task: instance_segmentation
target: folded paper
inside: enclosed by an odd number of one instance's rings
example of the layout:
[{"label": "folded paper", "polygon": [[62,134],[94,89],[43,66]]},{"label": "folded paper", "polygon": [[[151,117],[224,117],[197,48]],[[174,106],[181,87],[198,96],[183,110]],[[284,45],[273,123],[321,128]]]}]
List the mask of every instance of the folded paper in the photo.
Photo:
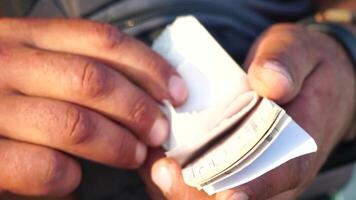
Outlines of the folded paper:
[{"label": "folded paper", "polygon": [[175,108],[166,100],[165,105],[165,111],[171,123],[171,131],[169,139],[164,146],[167,151],[166,155],[175,159],[183,166],[183,176],[186,184],[203,190],[210,194],[234,187],[252,180],[275,168],[293,158],[316,151],[317,147],[313,139],[287,115],[285,111],[271,100],[260,97],[249,86],[246,74],[214,39],[197,19],[191,16],[184,16],[176,19],[174,23],[167,27],[154,42],[152,48],[169,62],[180,74],[187,84],[189,95],[187,102],[180,107]]}]

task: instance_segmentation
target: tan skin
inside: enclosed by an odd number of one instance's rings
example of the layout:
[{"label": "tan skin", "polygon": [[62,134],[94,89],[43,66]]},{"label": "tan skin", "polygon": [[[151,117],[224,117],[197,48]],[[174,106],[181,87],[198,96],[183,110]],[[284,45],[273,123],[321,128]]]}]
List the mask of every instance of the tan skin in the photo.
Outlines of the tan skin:
[{"label": "tan skin", "polygon": [[[351,122],[352,114],[355,109],[355,76],[349,60],[340,45],[331,38],[321,33],[311,32],[294,25],[276,25],[259,38],[250,52],[245,65],[248,70],[248,77],[251,85],[259,94],[273,99],[282,104],[291,116],[314,137],[318,144],[319,149],[317,153],[295,159],[259,178],[240,187],[209,197],[198,191],[185,185],[182,180],[179,166],[172,160],[161,158],[160,149],[150,149],[149,153],[146,148],[160,145],[167,136],[168,128],[164,124],[164,118],[158,107],[161,99],[168,99],[176,105],[182,104],[188,95],[184,85],[166,61],[138,41],[122,34],[110,26],[82,20],[50,20],[0,19],[0,163],[0,190],[19,194],[35,196],[62,196],[68,194],[76,188],[81,178],[81,170],[73,155],[119,168],[138,168],[148,156],[148,160],[140,172],[149,189],[151,196],[155,199],[226,199],[236,192],[245,193],[252,199],[294,199],[312,179],[317,172],[332,148],[342,139]],[[167,167],[172,183],[158,190],[159,172],[163,165]],[[269,60],[277,66],[270,70],[261,67]],[[154,126],[158,120],[162,126]],[[289,74],[291,78],[286,78],[284,74]]]},{"label": "tan skin", "polygon": [[8,19],[0,19],[0,137],[0,189],[18,194],[35,196],[42,195],[62,196],[71,193],[78,185],[81,178],[81,169],[73,155],[118,168],[137,168],[146,160],[147,146],[159,146],[165,139],[169,131],[169,125],[159,107],[162,100],[167,99],[177,105],[182,104],[187,96],[185,84],[169,64],[146,46],[134,39],[119,32],[112,26],[83,20],[74,20]]},{"label": "tan skin", "polygon": [[[241,186],[209,196],[184,184],[179,165],[173,160],[162,157],[162,151],[157,149],[151,150],[150,157],[143,168],[139,172],[147,184],[147,190],[153,199],[165,199],[176,200],[192,199],[221,200],[225,199],[236,200],[292,200],[297,198],[314,178],[332,149],[337,143],[343,140],[356,137],[355,115],[356,105],[356,86],[355,71],[352,67],[350,60],[346,55],[344,49],[331,37],[319,32],[312,32],[293,24],[282,24],[273,26],[258,38],[249,53],[245,66],[251,86],[262,96],[268,97],[280,103],[286,110],[317,142],[318,149],[316,153],[294,159],[258,178]],[[316,0],[322,9],[331,6],[356,10],[356,2],[351,0],[340,1]],[[267,68],[263,67],[267,63],[273,63],[274,67]],[[355,26],[348,26],[352,32],[356,30]]]}]

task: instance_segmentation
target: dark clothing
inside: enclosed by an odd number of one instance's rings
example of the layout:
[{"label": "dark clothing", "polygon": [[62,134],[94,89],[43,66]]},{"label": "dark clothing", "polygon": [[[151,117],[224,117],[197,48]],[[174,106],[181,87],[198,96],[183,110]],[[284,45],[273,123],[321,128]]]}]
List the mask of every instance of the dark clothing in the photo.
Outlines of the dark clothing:
[{"label": "dark clothing", "polygon": [[[1,12],[8,15],[25,15],[39,17],[83,17],[108,22],[115,25],[126,32],[149,41],[152,36],[153,31],[158,30],[171,21],[178,15],[184,15],[193,14],[204,24],[224,48],[241,64],[251,44],[258,35],[269,26],[274,23],[281,22],[293,22],[309,15],[314,10],[310,0],[120,0],[116,1],[110,0],[91,1],[85,0],[66,0],[50,1],[46,0],[32,1],[5,0],[0,6]],[[24,11],[20,13],[19,9],[14,9],[20,6]]]}]

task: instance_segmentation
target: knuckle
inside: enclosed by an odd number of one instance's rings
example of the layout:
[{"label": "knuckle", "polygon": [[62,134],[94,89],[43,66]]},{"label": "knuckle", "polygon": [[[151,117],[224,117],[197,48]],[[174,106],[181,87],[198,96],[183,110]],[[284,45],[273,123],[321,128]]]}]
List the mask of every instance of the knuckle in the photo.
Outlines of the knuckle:
[{"label": "knuckle", "polygon": [[74,92],[82,97],[87,98],[98,98],[103,97],[109,93],[110,93],[113,88],[113,82],[110,78],[109,74],[108,73],[104,68],[105,67],[101,67],[101,64],[97,62],[92,60],[87,60],[83,65],[74,75],[74,79],[77,80],[77,86]]},{"label": "knuckle", "polygon": [[45,154],[44,154],[42,159],[45,161],[45,164],[43,165],[42,176],[40,176],[38,182],[38,187],[42,189],[40,190],[49,191],[43,193],[47,193],[51,190],[52,186],[56,184],[63,176],[65,172],[65,168],[63,164],[63,160],[58,154],[53,151],[49,151]]},{"label": "knuckle", "polygon": [[96,118],[91,116],[89,112],[77,106],[69,104],[62,104],[43,102],[36,103],[30,104],[23,109],[23,113],[30,113],[29,118],[32,122],[35,129],[42,135],[41,139],[44,143],[49,141],[53,143],[53,145],[60,146],[74,145],[83,143],[87,141],[91,138],[92,134],[96,129]]},{"label": "knuckle", "polygon": [[129,133],[124,133],[118,142],[118,145],[115,147],[117,148],[115,152],[113,153],[115,154],[114,159],[117,164],[121,167],[125,167],[130,168],[134,166],[135,164],[135,160],[133,157],[134,154],[131,151],[135,150],[134,149],[132,146],[132,144],[128,143],[129,139]]},{"label": "knuckle", "polygon": [[96,123],[91,119],[89,115],[78,108],[73,106],[69,106],[65,112],[64,119],[64,125],[62,126],[62,130],[60,130],[62,138],[64,144],[73,145],[81,144],[88,140],[91,136],[91,132],[95,126]]},{"label": "knuckle", "polygon": [[[143,56],[138,58],[140,63],[143,63],[149,72],[154,75],[160,75],[163,71],[164,67],[163,66],[164,64],[161,59],[158,59],[158,57],[154,55],[150,55],[150,59],[148,59],[144,57]],[[169,69],[168,66],[165,68]],[[151,52],[149,52],[153,54],[155,53]]]},{"label": "knuckle", "polygon": [[[0,44],[0,66],[3,67],[9,65],[9,64],[13,58],[14,51],[12,47],[8,45],[4,44]],[[1,43],[1,39],[0,37],[0,41]]]},{"label": "knuckle", "polygon": [[116,28],[108,24],[104,23],[96,23],[94,26],[94,32],[99,42],[99,48],[106,49],[104,50],[109,50],[116,49],[122,42],[125,38],[125,34],[123,34]]},{"label": "knuckle", "polygon": [[[130,110],[128,114],[129,119],[132,123],[136,125],[145,126],[146,128],[146,123],[144,123],[148,121],[149,114],[150,111],[149,104],[147,100],[147,98],[142,97],[138,97],[134,102],[132,105]],[[138,126],[137,128],[139,128]]]}]

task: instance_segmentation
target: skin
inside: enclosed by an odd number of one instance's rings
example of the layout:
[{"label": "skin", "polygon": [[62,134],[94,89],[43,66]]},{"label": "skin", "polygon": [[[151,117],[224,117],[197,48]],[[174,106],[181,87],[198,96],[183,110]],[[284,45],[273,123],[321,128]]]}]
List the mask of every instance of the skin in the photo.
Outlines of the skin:
[{"label": "skin", "polygon": [[73,20],[11,19],[1,18],[0,24],[0,190],[24,195],[43,196],[62,196],[68,194],[78,186],[81,178],[81,169],[73,155],[107,165],[120,168],[138,168],[146,158],[148,146],[158,146],[164,141],[168,133],[169,126],[159,107],[162,100],[167,99],[176,105],[183,103],[188,94],[184,83],[168,63],[147,47],[138,41],[121,33],[111,26],[83,20]]},{"label": "skin", "polygon": [[275,200],[296,199],[304,189],[314,178],[334,146],[344,138],[353,121],[352,116],[355,111],[356,87],[355,74],[349,59],[341,46],[332,38],[322,33],[309,31],[299,26],[291,24],[282,24],[273,26],[259,37],[251,49],[245,64],[250,85],[262,96],[270,98],[281,104],[290,116],[314,138],[318,146],[318,152],[294,159],[258,178],[241,186],[208,197],[204,192],[199,191],[184,184],[180,167],[175,161],[162,156],[162,151],[158,149],[151,150],[149,159],[145,166],[141,169],[140,174],[146,182],[149,193],[153,199],[169,199],[173,200],[196,199],[205,199],[258,200],[271,199]]}]

